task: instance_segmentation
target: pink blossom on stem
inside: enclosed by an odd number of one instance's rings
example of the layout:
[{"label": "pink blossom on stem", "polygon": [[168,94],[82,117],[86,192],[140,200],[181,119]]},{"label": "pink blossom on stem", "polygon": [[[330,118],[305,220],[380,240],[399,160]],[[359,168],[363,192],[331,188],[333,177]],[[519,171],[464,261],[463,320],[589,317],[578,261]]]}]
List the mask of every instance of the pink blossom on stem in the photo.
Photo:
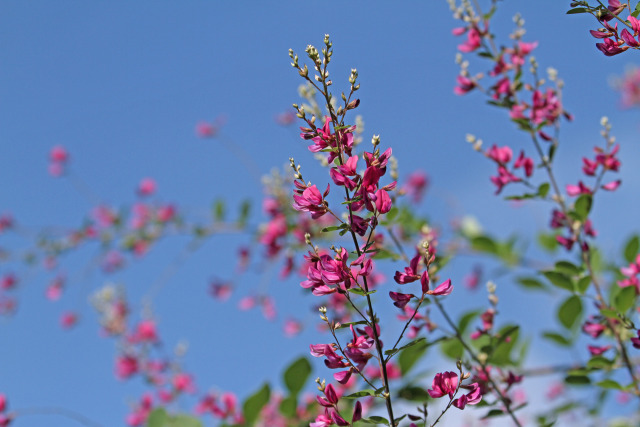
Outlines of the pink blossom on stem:
[{"label": "pink blossom on stem", "polygon": [[407,294],[392,292],[390,290],[389,294],[390,298],[394,301],[394,306],[401,308],[404,308],[412,298],[415,298],[415,295],[411,294]]},{"label": "pink blossom on stem", "polygon": [[464,409],[466,405],[473,405],[477,404],[482,400],[482,396],[480,388],[478,383],[474,383],[467,386],[463,385],[461,387],[469,390],[469,392],[454,400],[453,405],[459,409]]},{"label": "pink blossom on stem", "polygon": [[427,391],[432,398],[439,398],[449,394],[449,398],[453,398],[458,386],[458,376],[456,373],[449,371],[445,372],[436,374],[432,383],[432,388]]}]

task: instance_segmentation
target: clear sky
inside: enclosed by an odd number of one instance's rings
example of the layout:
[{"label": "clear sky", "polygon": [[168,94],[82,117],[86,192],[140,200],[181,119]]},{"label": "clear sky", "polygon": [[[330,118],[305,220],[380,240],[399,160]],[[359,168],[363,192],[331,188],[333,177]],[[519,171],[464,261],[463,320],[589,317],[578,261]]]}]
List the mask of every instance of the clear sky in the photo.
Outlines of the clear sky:
[{"label": "clear sky", "polygon": [[[520,137],[501,111],[487,107],[477,93],[461,99],[452,93],[459,67],[453,61],[459,40],[450,34],[455,24],[445,1],[378,2],[374,1],[327,2],[173,1],[100,2],[4,0],[0,5],[0,211],[11,213],[26,233],[50,225],[64,227],[79,225],[97,200],[117,206],[134,202],[134,188],[143,176],[158,181],[158,198],[197,213],[208,210],[214,198],[227,199],[230,212],[244,197],[254,200],[253,224],[260,221],[261,187],[253,176],[284,166],[293,155],[315,181],[325,180],[294,129],[276,125],[274,117],[298,101],[297,88],[302,81],[290,66],[287,51],[292,47],[302,58],[306,44],[320,45],[326,32],[334,39],[333,85],[345,88],[350,69],[358,68],[361,83],[359,112],[365,119],[365,141],[380,133],[384,147],[392,146],[403,176],[422,168],[431,176],[431,190],[421,209],[440,223],[470,212],[493,233],[506,236],[517,230],[547,226],[547,207],[523,206],[517,211],[496,196],[488,178],[494,168],[465,143],[465,133],[472,133],[490,143],[504,144]],[[296,281],[279,282],[276,271],[254,272],[237,282],[238,289],[228,304],[215,301],[206,294],[211,277],[232,278],[236,246],[251,241],[242,235],[214,238],[187,260],[169,280],[153,303],[168,352],[183,338],[190,343],[184,366],[196,374],[200,391],[213,386],[245,396],[266,380],[278,382],[282,367],[322,339],[311,327],[293,340],[281,336],[283,320],[292,315],[312,325],[315,320],[312,297],[304,295]],[[76,410],[107,426],[122,425],[128,402],[136,400],[143,388],[138,382],[124,383],[113,378],[114,342],[99,336],[96,316],[86,300],[106,279],[88,266],[92,255],[88,252],[64,260],[70,287],[61,301],[52,304],[43,297],[49,273],[32,270],[18,289],[19,309],[12,318],[0,318],[0,390],[9,396],[12,409],[57,406]],[[511,30],[513,13],[521,11],[526,21],[526,40],[540,42],[535,54],[542,70],[552,65],[567,82],[563,101],[576,120],[563,128],[560,157],[564,185],[576,181],[580,171],[579,155],[590,155],[592,145],[599,143],[600,117],[608,114],[623,149],[622,186],[617,194],[603,196],[594,216],[603,246],[613,252],[628,229],[637,230],[640,147],[637,143],[637,111],[620,111],[618,95],[609,88],[608,78],[621,74],[634,57],[633,53],[607,59],[596,50],[588,31],[594,24],[587,16],[566,16],[567,1],[501,2],[493,30],[504,38]],[[187,242],[178,238],[161,243],[146,259],[107,279],[123,284],[136,305]],[[554,313],[547,299],[523,304],[522,295],[504,286],[504,317],[526,322]],[[238,299],[265,285],[276,298],[278,321],[266,323],[258,311],[238,312]],[[81,193],[69,180],[48,177],[47,154],[58,143],[70,150],[72,173],[90,189]],[[197,122],[226,116],[221,139],[198,139],[193,131]],[[33,416],[18,420],[17,427],[70,426],[68,419]],[[73,331],[62,331],[58,324],[59,313],[69,309],[80,312],[81,322]],[[252,158],[251,172],[239,162],[223,141],[235,143]],[[0,234],[0,246],[12,250],[26,241]],[[459,283],[471,265],[464,260],[450,275]],[[465,295],[462,286],[455,298],[467,305],[481,294]],[[331,375],[317,363],[314,377]],[[540,357],[545,351],[542,342],[533,352]],[[0,274],[17,267],[0,264]]]}]

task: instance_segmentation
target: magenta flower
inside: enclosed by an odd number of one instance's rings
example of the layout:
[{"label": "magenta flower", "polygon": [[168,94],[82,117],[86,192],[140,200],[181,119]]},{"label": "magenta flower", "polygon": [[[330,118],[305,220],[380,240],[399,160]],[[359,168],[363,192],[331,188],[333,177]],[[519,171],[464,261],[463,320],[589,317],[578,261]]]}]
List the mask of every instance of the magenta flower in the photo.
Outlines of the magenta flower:
[{"label": "magenta flower", "polygon": [[577,196],[581,194],[592,194],[592,190],[581,181],[579,181],[578,185],[567,185],[566,187],[566,191],[568,195],[572,197]]},{"label": "magenta flower", "polygon": [[582,331],[594,338],[598,338],[606,329],[607,328],[603,325],[599,323],[594,323],[590,321],[586,321],[583,325],[582,327]]},{"label": "magenta flower", "polygon": [[634,337],[630,339],[634,348],[640,349],[640,330],[638,330],[637,333],[637,337]]},{"label": "magenta flower", "polygon": [[519,169],[517,168],[523,167],[525,171],[525,175],[530,178],[533,172],[534,164],[533,159],[529,158],[530,157],[525,157],[524,152],[522,150],[518,158],[514,163],[514,169]]},{"label": "magenta flower", "polygon": [[608,191],[614,191],[620,186],[621,182],[621,180],[617,180],[608,183],[601,186],[602,189]]},{"label": "magenta flower", "polygon": [[415,295],[411,294],[407,294],[392,292],[390,290],[389,295],[394,302],[394,306],[401,308],[404,308],[412,298],[415,298]]},{"label": "magenta flower", "polygon": [[413,282],[419,279],[420,277],[417,272],[419,262],[420,262],[421,255],[418,252],[410,262],[410,266],[405,268],[403,273],[396,271],[394,279],[398,284],[405,284]]},{"label": "magenta flower", "polygon": [[71,312],[66,312],[61,315],[60,322],[61,326],[65,329],[69,329],[73,327],[77,322],[77,316],[75,313]]},{"label": "magenta flower", "polygon": [[384,214],[388,213],[392,206],[392,202],[390,197],[387,192],[383,189],[379,189],[375,194],[375,201],[376,209],[380,214]]},{"label": "magenta flower", "polygon": [[116,377],[120,379],[126,379],[132,376],[137,373],[139,369],[137,357],[130,355],[121,355],[116,360]]},{"label": "magenta flower", "polygon": [[323,199],[329,194],[330,188],[328,184],[324,194],[321,194],[315,185],[309,187],[297,181],[294,182],[297,188],[294,192],[293,198],[294,198],[293,208],[299,211],[306,212],[310,212],[313,219],[316,219],[328,212],[328,203]]},{"label": "magenta flower", "polygon": [[633,47],[640,47],[640,42],[634,38],[634,37],[627,29],[623,29],[621,33],[621,37],[628,46]]},{"label": "magenta flower", "polygon": [[467,32],[467,40],[465,43],[458,45],[458,48],[461,52],[466,53],[472,52],[479,48],[482,40],[481,35],[477,28],[473,27]]},{"label": "magenta flower", "polygon": [[474,89],[478,85],[475,81],[463,75],[458,75],[457,80],[458,86],[454,87],[454,94],[459,95],[463,95],[469,92]]},{"label": "magenta flower", "polygon": [[448,395],[452,399],[457,389],[459,380],[457,374],[448,370],[447,372],[441,373],[436,374],[432,383],[432,388],[427,391],[432,398],[439,398]]},{"label": "magenta flower", "polygon": [[140,181],[140,182],[138,186],[137,193],[141,196],[148,196],[153,194],[156,190],[156,182],[151,178],[145,178]]},{"label": "magenta flower", "polygon": [[513,153],[509,146],[499,147],[495,144],[484,154],[488,157],[493,160],[500,165],[504,165],[508,163],[512,158]]},{"label": "magenta flower", "polygon": [[605,56],[614,56],[621,53],[625,51],[630,47],[620,45],[624,43],[621,39],[618,43],[609,38],[605,38],[607,39],[603,39],[603,43],[596,43],[597,49],[601,51]]},{"label": "magenta flower", "polygon": [[[594,346],[588,345],[587,348],[591,355],[593,356],[597,356],[601,355],[605,352],[611,348],[611,346]],[[632,342],[633,340],[635,338],[632,338]]]},{"label": "magenta flower", "polygon": [[474,405],[480,402],[482,398],[481,390],[478,383],[474,383],[467,386],[463,385],[460,387],[471,390],[466,394],[461,396],[453,401],[453,405],[459,409],[464,409],[466,405]]},{"label": "magenta flower", "polygon": [[447,280],[438,286],[432,291],[430,291],[430,290],[426,292],[427,294],[432,295],[441,296],[448,295],[452,292],[453,288],[451,281],[451,279],[447,279]]}]

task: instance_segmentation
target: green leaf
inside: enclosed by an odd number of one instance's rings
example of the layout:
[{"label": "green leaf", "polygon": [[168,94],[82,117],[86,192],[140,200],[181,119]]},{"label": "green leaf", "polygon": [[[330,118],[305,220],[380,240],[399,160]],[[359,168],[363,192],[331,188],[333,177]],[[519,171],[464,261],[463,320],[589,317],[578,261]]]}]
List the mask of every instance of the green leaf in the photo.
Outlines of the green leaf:
[{"label": "green leaf", "polygon": [[498,332],[500,337],[491,354],[489,359],[492,364],[499,366],[509,364],[513,364],[513,361],[511,357],[511,353],[518,340],[519,332],[519,326],[511,325],[507,325]]},{"label": "green leaf", "polygon": [[386,418],[379,416],[373,416],[366,418],[362,418],[360,421],[364,423],[371,424],[381,424],[389,426],[388,425],[390,424],[388,420]]},{"label": "green leaf", "polygon": [[472,238],[470,241],[472,249],[480,252],[484,252],[493,254],[497,254],[498,250],[498,244],[494,240],[487,236],[482,235]]},{"label": "green leaf", "polygon": [[580,278],[576,283],[576,289],[579,293],[584,294],[588,288],[592,281],[590,276],[586,274],[586,276]]},{"label": "green leaf", "polygon": [[293,396],[289,396],[282,400],[279,406],[280,413],[288,417],[292,418],[296,416],[297,412],[297,399]]},{"label": "green leaf", "polygon": [[624,256],[626,263],[630,263],[634,262],[637,254],[638,254],[640,247],[640,239],[638,235],[633,235],[627,242],[624,249]]},{"label": "green leaf", "polygon": [[548,252],[554,253],[553,252],[557,251],[558,247],[558,242],[556,241],[555,234],[538,233],[537,240],[540,247]]},{"label": "green leaf", "polygon": [[636,299],[636,288],[633,286],[628,286],[620,289],[617,293],[613,301],[613,305],[619,312],[624,314],[631,308],[635,305]]},{"label": "green leaf", "polygon": [[572,281],[569,277],[562,273],[557,271],[552,270],[550,271],[544,271],[543,274],[551,283],[557,287],[571,291],[574,291],[574,285]]},{"label": "green leaf", "polygon": [[331,226],[322,228],[321,232],[326,232],[335,231],[340,229],[343,228],[343,225],[339,225],[341,226]]},{"label": "green leaf", "polygon": [[146,427],[165,427],[168,420],[168,416],[166,410],[161,407],[153,410],[149,415],[146,422]]},{"label": "green leaf", "polygon": [[440,348],[443,354],[453,360],[458,360],[462,358],[464,352],[464,348],[460,342],[456,338],[452,338],[441,342]]},{"label": "green leaf", "polygon": [[270,387],[266,382],[259,391],[256,392],[245,401],[243,405],[243,412],[245,419],[245,425],[253,425],[257,419],[262,408],[268,403],[270,396]]},{"label": "green leaf", "polygon": [[536,290],[545,290],[548,288],[545,285],[536,279],[532,277],[520,277],[515,280],[519,283],[519,284],[526,288]]},{"label": "green leaf", "polygon": [[488,413],[481,417],[481,419],[494,418],[494,417],[503,416],[507,413],[506,412],[500,409],[491,409]]},{"label": "green leaf", "polygon": [[543,332],[542,336],[547,339],[559,345],[567,347],[571,346],[571,340],[558,333],[553,332],[549,331],[545,331],[547,332]]},{"label": "green leaf", "polygon": [[415,364],[425,353],[428,347],[427,343],[422,342],[417,345],[409,347],[401,351],[398,357],[398,364],[403,375],[406,375],[409,371]]},{"label": "green leaf", "polygon": [[615,381],[610,379],[606,379],[594,384],[602,388],[606,389],[625,390],[623,389],[625,388]]},{"label": "green leaf", "polygon": [[214,219],[217,221],[223,221],[225,218],[226,211],[225,204],[223,200],[218,199],[214,202],[212,210],[213,212]]},{"label": "green leaf", "polygon": [[584,385],[588,385],[592,383],[589,377],[585,375],[569,375],[564,379],[565,383],[570,384],[576,386]]},{"label": "green leaf", "polygon": [[579,196],[574,205],[574,209],[575,213],[579,216],[580,220],[582,221],[586,220],[588,216],[592,206],[592,196],[588,194],[583,194]]},{"label": "green leaf", "polygon": [[579,8],[573,8],[566,12],[566,14],[574,14],[587,13],[590,11],[586,8],[582,7],[577,7]]},{"label": "green leaf", "polygon": [[570,276],[576,276],[582,273],[582,268],[568,261],[562,260],[555,263],[555,270],[566,274]]},{"label": "green leaf", "polygon": [[583,308],[582,303],[580,297],[574,295],[565,300],[561,306],[559,307],[557,315],[560,322],[565,328],[570,329],[576,325],[581,316]]},{"label": "green leaf", "polygon": [[401,347],[394,349],[385,351],[385,355],[395,354],[399,351],[412,346],[426,340],[426,338],[424,337],[420,337],[420,338],[413,340]]},{"label": "green leaf", "polygon": [[547,195],[550,189],[550,184],[548,183],[542,183],[538,188],[538,195],[543,198],[545,198]]},{"label": "green leaf", "polygon": [[405,414],[399,417],[394,419],[394,423],[395,425],[399,425],[399,422],[405,418],[408,414]]},{"label": "green leaf", "polygon": [[240,211],[238,220],[238,224],[242,227],[244,227],[247,223],[250,212],[251,206],[251,202],[250,200],[246,200],[244,201],[243,201],[240,207]]},{"label": "green leaf", "polygon": [[414,402],[423,402],[427,401],[430,397],[428,393],[426,387],[413,386],[409,385],[402,388],[398,391],[398,396],[403,399]]},{"label": "green leaf", "polygon": [[376,395],[376,391],[372,389],[366,389],[359,391],[342,397],[342,398],[347,399],[357,399],[363,397],[374,396]]},{"label": "green leaf", "polygon": [[202,427],[202,422],[198,419],[192,416],[183,414],[179,414],[171,417],[167,426],[170,427]]},{"label": "green leaf", "polygon": [[458,322],[458,329],[462,335],[467,330],[468,326],[471,322],[472,321],[481,314],[481,311],[477,310],[473,310],[463,314],[460,318]]},{"label": "green leaf", "polygon": [[357,287],[355,287],[349,289],[348,292],[351,293],[359,295],[364,296],[370,295],[378,291],[374,290],[367,292]]},{"label": "green leaf", "polygon": [[360,321],[348,322],[339,324],[341,325],[336,329],[348,328],[352,325],[366,325],[367,323],[366,321],[362,320]]},{"label": "green leaf", "polygon": [[283,375],[284,383],[291,396],[297,396],[304,386],[312,370],[311,364],[306,357],[300,357],[287,367]]},{"label": "green leaf", "polygon": [[615,362],[603,356],[593,356],[587,363],[587,367],[591,369],[603,369],[608,370],[613,366]]}]

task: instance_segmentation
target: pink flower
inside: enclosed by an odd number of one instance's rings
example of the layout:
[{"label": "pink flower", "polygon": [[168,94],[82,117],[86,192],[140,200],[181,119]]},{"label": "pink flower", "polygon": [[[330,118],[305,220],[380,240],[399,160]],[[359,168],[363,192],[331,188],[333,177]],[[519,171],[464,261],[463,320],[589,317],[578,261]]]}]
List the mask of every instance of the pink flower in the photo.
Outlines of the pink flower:
[{"label": "pink flower", "polygon": [[7,408],[7,401],[6,396],[2,393],[0,393],[0,412],[4,412]]},{"label": "pink flower", "polygon": [[179,392],[195,393],[195,387],[192,376],[188,374],[184,373],[178,373],[174,375],[172,380],[172,384],[175,390]]},{"label": "pink flower", "polygon": [[53,147],[50,152],[50,159],[52,162],[65,163],[68,161],[69,157],[68,153],[65,148],[59,145]]},{"label": "pink flower", "polygon": [[605,326],[599,323],[595,323],[588,321],[587,321],[583,324],[582,329],[582,331],[594,338],[598,338],[606,329]]},{"label": "pink flower", "polygon": [[428,176],[424,172],[418,171],[413,173],[408,176],[406,184],[402,188],[407,195],[409,195],[414,203],[418,203],[421,201],[425,191],[429,183]]},{"label": "pink flower", "polygon": [[482,398],[481,390],[478,383],[474,383],[467,386],[463,385],[460,387],[471,390],[466,394],[458,398],[453,401],[453,405],[459,409],[464,409],[466,405],[474,405],[480,402]]},{"label": "pink flower", "polygon": [[384,189],[379,189],[375,194],[376,198],[375,203],[378,213],[383,214],[388,213],[391,208],[392,204],[391,199],[388,194]]},{"label": "pink flower", "polygon": [[415,298],[415,295],[411,294],[406,294],[393,292],[389,292],[389,295],[394,302],[394,306],[401,308],[404,308],[412,298]]},{"label": "pink flower", "polygon": [[433,398],[439,398],[448,395],[452,399],[458,387],[458,376],[456,373],[449,371],[445,372],[436,374],[432,383],[432,388],[428,390],[429,395]]},{"label": "pink flower", "polygon": [[578,185],[567,185],[566,187],[566,191],[568,195],[572,197],[577,196],[581,194],[592,194],[592,190],[581,181],[579,181]]},{"label": "pink flower", "polygon": [[614,191],[620,186],[621,182],[621,180],[617,180],[608,183],[601,186],[602,189],[609,191]]},{"label": "pink flower", "polygon": [[523,167],[525,171],[525,173],[527,177],[531,177],[532,173],[533,173],[534,163],[532,159],[528,157],[525,157],[524,152],[522,150],[518,158],[514,163],[514,169],[519,169],[517,168]]},{"label": "pink flower", "polygon": [[132,337],[131,336],[132,342],[146,342],[153,343],[158,341],[158,338],[156,330],[156,323],[152,320],[144,320],[138,324],[134,333]]},{"label": "pink flower", "polygon": [[201,138],[206,138],[213,137],[217,134],[218,130],[218,128],[212,124],[207,122],[199,122],[196,126],[196,134]]},{"label": "pink flower", "polygon": [[316,219],[328,212],[328,203],[323,199],[329,194],[330,188],[328,183],[325,193],[321,194],[315,185],[309,187],[299,181],[295,181],[294,183],[298,189],[294,191],[293,200],[294,198],[293,208],[302,212],[310,212],[313,219]]},{"label": "pink flower", "polygon": [[607,39],[603,39],[603,43],[596,43],[597,49],[601,51],[605,56],[613,56],[621,53],[625,51],[630,47],[626,46],[622,46],[621,48],[619,43],[623,43],[622,39],[618,44],[610,38],[605,38]]},{"label": "pink flower", "polygon": [[447,279],[447,280],[435,288],[433,291],[429,290],[426,293],[430,295],[442,296],[451,294],[453,287],[451,281],[451,279]]},{"label": "pink flower", "polygon": [[60,321],[61,326],[65,329],[69,329],[73,327],[77,322],[77,316],[75,313],[71,312],[67,312],[62,314]]},{"label": "pink flower", "polygon": [[474,89],[478,85],[475,81],[463,75],[458,75],[457,79],[458,85],[454,89],[454,94],[459,95],[463,95],[469,92]]},{"label": "pink flower", "polygon": [[417,273],[418,265],[420,261],[421,256],[418,252],[410,262],[410,266],[405,268],[403,273],[396,271],[394,278],[397,284],[405,284],[413,282],[419,279],[420,277]]},{"label": "pink flower", "polygon": [[138,187],[137,191],[140,196],[148,196],[153,194],[156,190],[156,183],[153,179],[149,178],[146,178],[142,179],[138,186]]},{"label": "pink flower", "polygon": [[481,46],[481,42],[482,40],[481,35],[477,28],[473,27],[467,32],[467,41],[464,43],[457,46],[459,50],[464,53],[468,53],[473,51],[477,49]]},{"label": "pink flower", "polygon": [[292,337],[298,334],[299,334],[302,329],[302,324],[298,321],[294,319],[288,319],[285,321],[284,328],[284,332],[287,337]]},{"label": "pink flower", "polygon": [[131,355],[120,355],[116,360],[116,377],[120,379],[126,379],[134,375],[138,372],[139,368],[138,362],[137,358]]},{"label": "pink flower", "polygon": [[588,345],[587,348],[591,355],[593,356],[597,356],[601,355],[605,352],[611,348],[611,346],[594,346]]}]

